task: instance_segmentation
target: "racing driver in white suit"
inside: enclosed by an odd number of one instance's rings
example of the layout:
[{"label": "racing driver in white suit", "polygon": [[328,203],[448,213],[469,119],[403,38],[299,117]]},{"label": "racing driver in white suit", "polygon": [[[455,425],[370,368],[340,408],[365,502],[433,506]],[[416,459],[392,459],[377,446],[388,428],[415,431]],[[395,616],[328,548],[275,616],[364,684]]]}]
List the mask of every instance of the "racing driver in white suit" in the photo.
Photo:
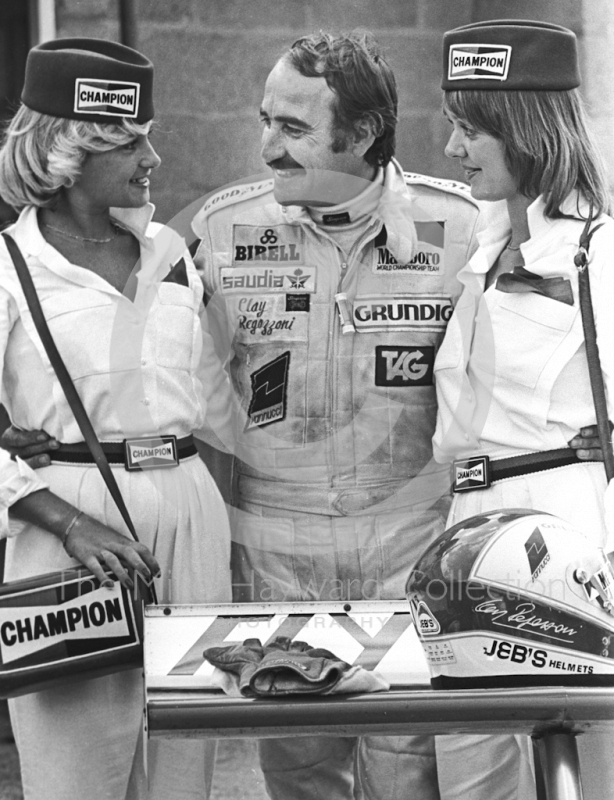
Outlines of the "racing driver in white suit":
[{"label": "racing driver in white suit", "polygon": [[[233,517],[233,569],[236,601],[401,599],[408,570],[430,541],[442,531],[448,508],[448,476],[432,463],[431,440],[437,415],[432,364],[460,288],[455,275],[472,253],[478,208],[463,184],[403,173],[394,155],[397,98],[394,76],[369,35],[332,37],[323,33],[297,40],[269,74],[262,105],[262,155],[274,176],[232,186],[210,197],[192,224],[200,242],[195,258],[205,284],[211,330],[230,371],[245,416],[237,443],[236,507]],[[355,739],[262,740],[259,748],[268,791],[274,799],[351,800],[355,773],[366,798],[438,800],[433,737],[365,737],[357,748]]]}]

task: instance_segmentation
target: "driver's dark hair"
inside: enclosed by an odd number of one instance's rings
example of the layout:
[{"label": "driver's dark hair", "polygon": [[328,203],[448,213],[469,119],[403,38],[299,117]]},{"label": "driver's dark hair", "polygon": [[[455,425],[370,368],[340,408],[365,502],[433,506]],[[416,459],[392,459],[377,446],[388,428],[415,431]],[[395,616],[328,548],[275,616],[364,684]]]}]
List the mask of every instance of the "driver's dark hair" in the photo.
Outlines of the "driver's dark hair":
[{"label": "driver's dark hair", "polygon": [[333,150],[341,153],[345,148],[347,134],[353,130],[357,122],[367,119],[371,121],[377,137],[365,155],[365,159],[371,166],[386,166],[394,154],[398,103],[396,83],[393,72],[381,53],[374,36],[368,32],[353,32],[349,34],[334,35],[320,32],[296,40],[283,58],[302,75],[308,77],[324,77],[329,87],[335,95],[334,120],[337,133],[333,142]]}]

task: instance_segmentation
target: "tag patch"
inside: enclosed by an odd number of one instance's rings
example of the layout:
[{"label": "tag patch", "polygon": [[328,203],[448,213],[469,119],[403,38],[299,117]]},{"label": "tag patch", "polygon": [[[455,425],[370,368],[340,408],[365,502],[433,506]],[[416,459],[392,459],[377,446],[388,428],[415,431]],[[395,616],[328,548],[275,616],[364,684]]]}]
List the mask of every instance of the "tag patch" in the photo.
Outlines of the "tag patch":
[{"label": "tag patch", "polygon": [[140,84],[132,82],[115,81],[113,82],[96,79],[75,79],[74,112],[84,114],[98,114],[112,116],[133,118],[138,115]]},{"label": "tag patch", "polygon": [[470,490],[487,488],[490,486],[489,465],[489,460],[488,456],[481,456],[463,460],[453,461],[453,491],[457,493]]},{"label": "tag patch", "polygon": [[310,312],[310,294],[286,294],[286,312]]},{"label": "tag patch", "polygon": [[290,225],[266,226],[233,225],[233,263],[237,264],[256,263],[284,263],[297,265],[304,263],[304,239],[302,230]]},{"label": "tag patch", "polygon": [[222,293],[227,294],[252,292],[261,294],[270,293],[303,292],[314,293],[316,288],[316,267],[279,267],[275,268],[263,267],[221,267],[221,287]]},{"label": "tag patch", "polygon": [[376,346],[375,357],[375,386],[395,386],[402,387],[432,385],[435,350],[434,346],[410,346],[406,347],[392,346]]},{"label": "tag patch", "polygon": [[512,47],[508,45],[466,44],[456,44],[450,46],[448,80],[485,79],[503,81],[507,79],[511,57]]},{"label": "tag patch", "polygon": [[373,274],[387,274],[412,273],[438,274],[444,269],[445,221],[416,221],[415,225],[418,237],[417,250],[411,261],[404,263],[399,263],[386,246],[386,242],[375,240],[374,258],[372,270]]},{"label": "tag patch", "polygon": [[138,438],[124,440],[125,458],[125,467],[127,471],[134,471],[177,466],[179,462],[176,436],[170,434],[169,436]]},{"label": "tag patch", "polygon": [[287,351],[278,357],[251,374],[252,395],[248,411],[249,420],[246,426],[246,430],[256,427],[262,427],[285,419],[290,355],[290,351]]},{"label": "tag patch", "polygon": [[426,331],[444,331],[454,309],[450,299],[447,295],[427,294],[398,294],[400,295],[369,296],[355,299],[353,303],[353,319],[356,330],[360,332],[383,331],[409,331],[413,330]]}]

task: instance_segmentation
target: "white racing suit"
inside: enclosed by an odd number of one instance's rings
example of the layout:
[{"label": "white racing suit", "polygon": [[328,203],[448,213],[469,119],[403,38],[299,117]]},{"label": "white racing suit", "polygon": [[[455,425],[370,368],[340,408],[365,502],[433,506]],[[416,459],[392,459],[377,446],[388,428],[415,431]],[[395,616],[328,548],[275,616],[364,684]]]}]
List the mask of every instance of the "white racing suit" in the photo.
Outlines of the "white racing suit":
[{"label": "white racing suit", "polygon": [[[236,506],[233,510],[233,578],[236,601],[395,599],[404,598],[404,585],[411,566],[430,541],[442,531],[449,506],[448,474],[432,461],[431,441],[437,416],[432,364],[460,288],[455,275],[472,253],[478,208],[464,185],[402,172],[394,160],[385,169],[383,190],[377,212],[368,219],[348,262],[334,240],[299,206],[282,207],[274,201],[270,178],[227,188],[210,198],[192,224],[201,240],[195,259],[205,284],[211,329],[222,357],[227,358],[233,385],[245,414],[237,445]],[[272,798],[352,798],[355,739],[319,739],[261,742],[261,763]],[[366,797],[406,797],[409,785],[420,800],[438,798],[432,737],[375,737],[362,741],[357,775]]]}]

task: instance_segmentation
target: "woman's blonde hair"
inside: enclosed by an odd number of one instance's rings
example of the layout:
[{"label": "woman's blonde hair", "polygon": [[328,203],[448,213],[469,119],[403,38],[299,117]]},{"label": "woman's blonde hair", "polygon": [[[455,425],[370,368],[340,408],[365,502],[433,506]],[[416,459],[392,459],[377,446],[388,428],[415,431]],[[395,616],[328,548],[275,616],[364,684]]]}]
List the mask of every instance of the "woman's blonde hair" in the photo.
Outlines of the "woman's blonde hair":
[{"label": "woman's blonde hair", "polygon": [[52,205],[56,196],[62,188],[72,186],[80,176],[83,162],[87,154],[107,151],[128,143],[139,135],[147,135],[152,122],[138,124],[126,118],[114,123],[105,124],[55,117],[42,114],[22,105],[6,129],[0,152],[0,194],[6,202],[17,209],[30,205],[39,207]]},{"label": "woman's blonde hair", "polygon": [[520,193],[529,198],[544,195],[546,216],[552,218],[562,217],[561,206],[568,195],[575,189],[579,190],[593,206],[595,215],[610,212],[611,206],[605,167],[589,129],[581,98],[577,89],[563,91],[504,91],[466,90],[445,92],[444,107],[477,130],[488,134],[503,142],[506,166],[517,183]]}]

